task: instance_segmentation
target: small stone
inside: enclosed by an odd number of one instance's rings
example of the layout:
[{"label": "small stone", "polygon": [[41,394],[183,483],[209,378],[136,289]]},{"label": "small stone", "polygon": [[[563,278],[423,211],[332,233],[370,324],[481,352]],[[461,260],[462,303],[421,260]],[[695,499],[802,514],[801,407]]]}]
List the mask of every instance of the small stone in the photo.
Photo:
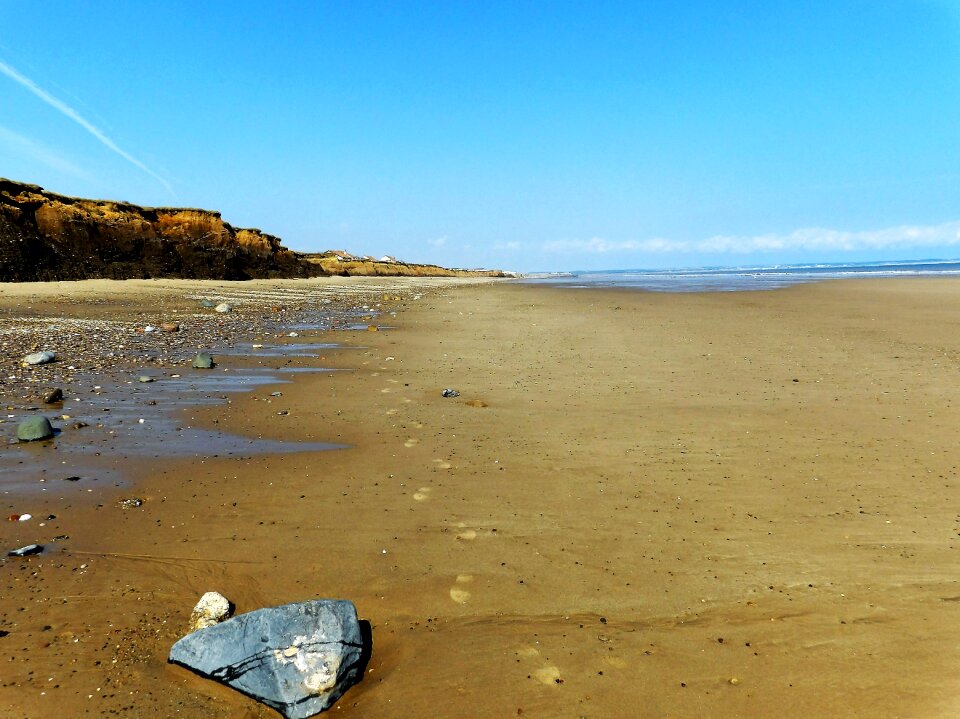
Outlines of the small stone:
[{"label": "small stone", "polygon": [[138,382],[143,383],[151,383],[155,381],[152,377],[145,375],[143,375],[138,377]]},{"label": "small stone", "polygon": [[125,499],[119,501],[119,506],[124,509],[137,508],[143,505],[144,501],[142,499],[134,497]]},{"label": "small stone", "polygon": [[40,365],[52,362],[56,359],[55,353],[50,351],[42,351],[26,355],[23,359],[24,366]]},{"label": "small stone", "polygon": [[42,440],[48,439],[54,437],[54,430],[48,419],[43,416],[35,416],[24,420],[19,423],[17,430],[17,439],[22,442]]},{"label": "small stone", "polygon": [[35,544],[31,544],[12,550],[8,551],[7,555],[10,556],[22,557],[41,553],[44,549],[42,545]]},{"label": "small stone", "polygon": [[175,322],[166,322],[161,324],[160,328],[163,332],[170,333],[178,332],[181,328],[180,324]]},{"label": "small stone", "polygon": [[366,329],[366,331],[371,332],[378,332],[379,328],[375,325],[368,325]]},{"label": "small stone", "polygon": [[42,397],[43,402],[47,404],[53,404],[62,401],[64,396],[61,388],[53,388],[52,389],[46,390]]},{"label": "small stone", "polygon": [[192,364],[193,368],[204,369],[211,369],[215,364],[212,356],[206,352],[200,352],[195,357]]},{"label": "small stone", "polygon": [[447,398],[451,398],[460,396],[460,393],[456,390],[451,388],[447,388],[442,391],[442,397]]},{"label": "small stone", "polygon": [[214,308],[216,303],[210,300],[206,299],[200,301],[200,303],[202,307],[207,308]]},{"label": "small stone", "polygon": [[228,313],[232,311],[233,307],[228,303],[223,302],[219,304],[214,308],[216,312],[221,313]]},{"label": "small stone", "polygon": [[218,624],[231,616],[233,608],[229,600],[218,592],[206,592],[193,609],[190,619],[189,628],[191,632]]},{"label": "small stone", "polygon": [[144,329],[145,334],[146,333],[151,333],[156,331],[155,327],[151,325],[147,325]]}]

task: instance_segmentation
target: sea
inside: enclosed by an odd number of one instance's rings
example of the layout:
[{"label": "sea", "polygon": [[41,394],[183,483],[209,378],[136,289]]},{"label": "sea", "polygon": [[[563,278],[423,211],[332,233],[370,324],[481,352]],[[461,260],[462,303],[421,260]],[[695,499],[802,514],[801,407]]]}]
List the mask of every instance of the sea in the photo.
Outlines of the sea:
[{"label": "sea", "polygon": [[919,260],[914,261],[851,263],[831,263],[737,267],[712,267],[680,269],[583,271],[527,274],[520,282],[535,284],[559,285],[574,288],[611,287],[633,288],[661,292],[721,292],[770,290],[797,284],[839,279],[910,277],[960,277],[960,260]]}]

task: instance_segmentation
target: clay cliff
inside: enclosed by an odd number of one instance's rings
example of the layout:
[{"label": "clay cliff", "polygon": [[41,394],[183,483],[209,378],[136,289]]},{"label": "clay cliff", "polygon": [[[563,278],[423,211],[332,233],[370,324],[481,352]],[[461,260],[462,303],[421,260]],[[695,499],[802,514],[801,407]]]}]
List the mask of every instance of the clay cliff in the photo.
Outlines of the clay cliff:
[{"label": "clay cliff", "polygon": [[238,229],[223,221],[218,212],[180,208],[146,208],[122,202],[78,199],[47,192],[43,188],[0,178],[0,281],[36,281],[99,278],[118,279],[160,277],[231,279],[305,276],[312,270],[293,252],[283,247],[279,239],[255,229]]}]

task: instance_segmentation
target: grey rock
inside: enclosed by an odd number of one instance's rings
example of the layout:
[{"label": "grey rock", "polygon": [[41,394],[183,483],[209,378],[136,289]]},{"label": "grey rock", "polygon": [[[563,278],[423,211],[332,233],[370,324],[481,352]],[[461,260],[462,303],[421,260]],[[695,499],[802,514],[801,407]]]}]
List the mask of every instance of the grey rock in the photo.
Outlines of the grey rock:
[{"label": "grey rock", "polygon": [[460,396],[460,394],[456,389],[447,388],[442,391],[442,397],[451,398]]},{"label": "grey rock", "polygon": [[30,544],[7,552],[8,556],[22,557],[40,553],[43,552],[44,546],[37,544]]},{"label": "grey rock", "polygon": [[195,357],[192,364],[193,368],[205,369],[209,369],[213,367],[214,363],[213,357],[208,352],[200,352]]},{"label": "grey rock", "polygon": [[304,719],[327,709],[337,701],[347,689],[361,679],[369,648],[351,601],[321,599],[253,611],[192,633],[179,640],[171,649],[168,660],[235,689],[281,713],[287,719]]},{"label": "grey rock", "polygon": [[138,382],[141,383],[151,383],[155,381],[152,377],[145,375],[143,375],[138,377]]},{"label": "grey rock", "polygon": [[26,355],[23,359],[23,364],[28,365],[40,365],[52,362],[56,359],[55,353],[50,351],[42,351]]},{"label": "grey rock", "polygon": [[213,301],[206,299],[200,301],[200,303],[202,307],[207,308],[213,308],[215,307],[215,303]]},{"label": "grey rock", "polygon": [[216,312],[221,313],[227,313],[232,311],[233,307],[228,303],[220,303],[214,308]]},{"label": "grey rock", "polygon": [[18,425],[17,432],[17,440],[24,442],[48,439],[54,436],[54,430],[49,420],[44,416],[34,416],[21,421]]}]

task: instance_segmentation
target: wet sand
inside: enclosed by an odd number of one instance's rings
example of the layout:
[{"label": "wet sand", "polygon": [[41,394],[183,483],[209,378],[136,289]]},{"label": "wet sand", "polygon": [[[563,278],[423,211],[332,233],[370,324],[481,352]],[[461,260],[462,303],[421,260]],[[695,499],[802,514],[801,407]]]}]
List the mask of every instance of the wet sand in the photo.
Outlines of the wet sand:
[{"label": "wet sand", "polygon": [[[52,553],[0,564],[0,716],[276,717],[275,712],[164,661],[201,593],[220,590],[243,611],[316,597],[350,598],[373,627],[374,652],[364,681],[349,691],[330,714],[359,717],[560,717],[955,716],[960,708],[960,520],[957,469],[960,458],[960,284],[950,280],[858,280],[759,293],[673,295],[491,284],[404,292],[381,332],[313,332],[295,342],[341,342],[345,348],[282,361],[291,367],[321,366],[342,372],[292,373],[292,384],[260,387],[225,404],[190,408],[183,422],[249,437],[346,444],[348,449],[280,455],[126,461],[132,487],[59,496],[49,491],[22,507],[3,499],[4,512],[30,511],[31,523],[0,523],[3,547],[40,540],[40,518],[56,514],[45,530],[70,535]],[[115,500],[132,493],[146,500],[140,508],[121,510]],[[457,398],[440,397],[445,386],[460,390]]]}]

